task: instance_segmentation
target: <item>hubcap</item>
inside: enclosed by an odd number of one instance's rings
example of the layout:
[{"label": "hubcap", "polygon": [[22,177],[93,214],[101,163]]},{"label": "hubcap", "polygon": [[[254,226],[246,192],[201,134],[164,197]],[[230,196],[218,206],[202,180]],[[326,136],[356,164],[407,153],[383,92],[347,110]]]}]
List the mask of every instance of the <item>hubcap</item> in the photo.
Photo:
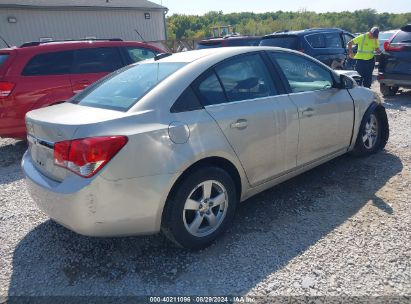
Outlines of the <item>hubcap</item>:
[{"label": "hubcap", "polygon": [[228,206],[228,196],[225,187],[217,181],[213,180],[210,180],[203,182],[195,187],[186,200],[183,212],[183,219],[185,227],[190,234],[197,237],[201,237],[208,236],[219,228],[225,218]]},{"label": "hubcap", "polygon": [[377,141],[378,133],[378,122],[376,116],[373,114],[371,114],[365,126],[365,128],[363,132],[362,137],[363,142],[366,149],[370,149],[374,148]]}]

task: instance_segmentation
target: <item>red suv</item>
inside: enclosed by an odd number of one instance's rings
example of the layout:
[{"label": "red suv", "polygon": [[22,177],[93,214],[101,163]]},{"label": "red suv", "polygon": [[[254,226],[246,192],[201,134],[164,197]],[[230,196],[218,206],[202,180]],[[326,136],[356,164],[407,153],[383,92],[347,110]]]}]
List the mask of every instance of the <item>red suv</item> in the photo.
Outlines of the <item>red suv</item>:
[{"label": "red suv", "polygon": [[72,41],[39,43],[37,42],[27,43],[18,48],[0,49],[0,137],[25,138],[26,134],[24,117],[27,112],[31,110],[63,102],[104,76],[122,67],[141,60],[152,58],[164,51],[148,44],[137,42],[128,42],[117,39],[110,40]]}]

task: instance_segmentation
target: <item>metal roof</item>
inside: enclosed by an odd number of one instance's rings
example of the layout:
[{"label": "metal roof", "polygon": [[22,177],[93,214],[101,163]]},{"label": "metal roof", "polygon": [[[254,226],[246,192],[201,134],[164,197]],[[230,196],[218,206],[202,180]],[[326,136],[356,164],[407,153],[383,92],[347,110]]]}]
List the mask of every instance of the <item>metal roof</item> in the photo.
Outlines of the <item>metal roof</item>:
[{"label": "metal roof", "polygon": [[137,9],[161,9],[166,10],[167,8],[158,4],[145,0],[67,0],[65,1],[57,0],[0,0],[0,8],[38,8],[36,9],[45,8],[55,8],[53,9],[62,8],[77,8],[100,9],[114,9],[118,8]]}]

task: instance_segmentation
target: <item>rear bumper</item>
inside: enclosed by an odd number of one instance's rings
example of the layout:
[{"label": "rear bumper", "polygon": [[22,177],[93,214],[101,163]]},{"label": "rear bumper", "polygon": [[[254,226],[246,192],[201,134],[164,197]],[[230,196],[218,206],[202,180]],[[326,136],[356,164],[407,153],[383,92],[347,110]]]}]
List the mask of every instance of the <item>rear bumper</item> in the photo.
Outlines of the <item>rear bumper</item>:
[{"label": "rear bumper", "polygon": [[174,181],[174,176],[169,174],[122,180],[108,180],[99,175],[91,179],[85,179],[74,175],[67,178],[61,183],[52,180],[41,174],[32,163],[31,157],[27,151],[22,160],[22,167],[26,177],[27,188],[31,196],[41,210],[57,222],[69,229],[83,235],[99,237],[126,236],[144,234],[151,234],[159,232],[161,223],[161,218],[166,196],[169,186]]},{"label": "rear bumper", "polygon": [[379,73],[378,78],[379,82],[382,84],[389,86],[411,87],[411,73],[410,75],[404,74],[393,74]]}]

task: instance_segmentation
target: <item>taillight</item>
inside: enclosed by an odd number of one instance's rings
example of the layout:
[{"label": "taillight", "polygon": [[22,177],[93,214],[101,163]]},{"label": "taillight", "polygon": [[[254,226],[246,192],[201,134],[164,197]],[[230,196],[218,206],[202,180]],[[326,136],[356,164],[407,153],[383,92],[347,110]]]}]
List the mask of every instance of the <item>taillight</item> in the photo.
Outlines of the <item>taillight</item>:
[{"label": "taillight", "polygon": [[3,97],[8,97],[12,92],[15,86],[15,84],[10,82],[0,82],[0,98]]},{"label": "taillight", "polygon": [[385,51],[389,51],[393,52],[400,51],[404,48],[404,45],[398,46],[393,46],[389,41],[385,41],[387,42],[384,42],[384,49]]},{"label": "taillight", "polygon": [[377,80],[383,80],[384,78],[384,74],[380,73],[377,75]]},{"label": "taillight", "polygon": [[59,142],[54,144],[54,163],[58,166],[65,168],[83,177],[89,178],[96,174],[101,169],[114,157],[127,142],[128,138],[125,136],[111,136],[107,137],[98,137],[70,140],[72,141],[65,141]]}]

